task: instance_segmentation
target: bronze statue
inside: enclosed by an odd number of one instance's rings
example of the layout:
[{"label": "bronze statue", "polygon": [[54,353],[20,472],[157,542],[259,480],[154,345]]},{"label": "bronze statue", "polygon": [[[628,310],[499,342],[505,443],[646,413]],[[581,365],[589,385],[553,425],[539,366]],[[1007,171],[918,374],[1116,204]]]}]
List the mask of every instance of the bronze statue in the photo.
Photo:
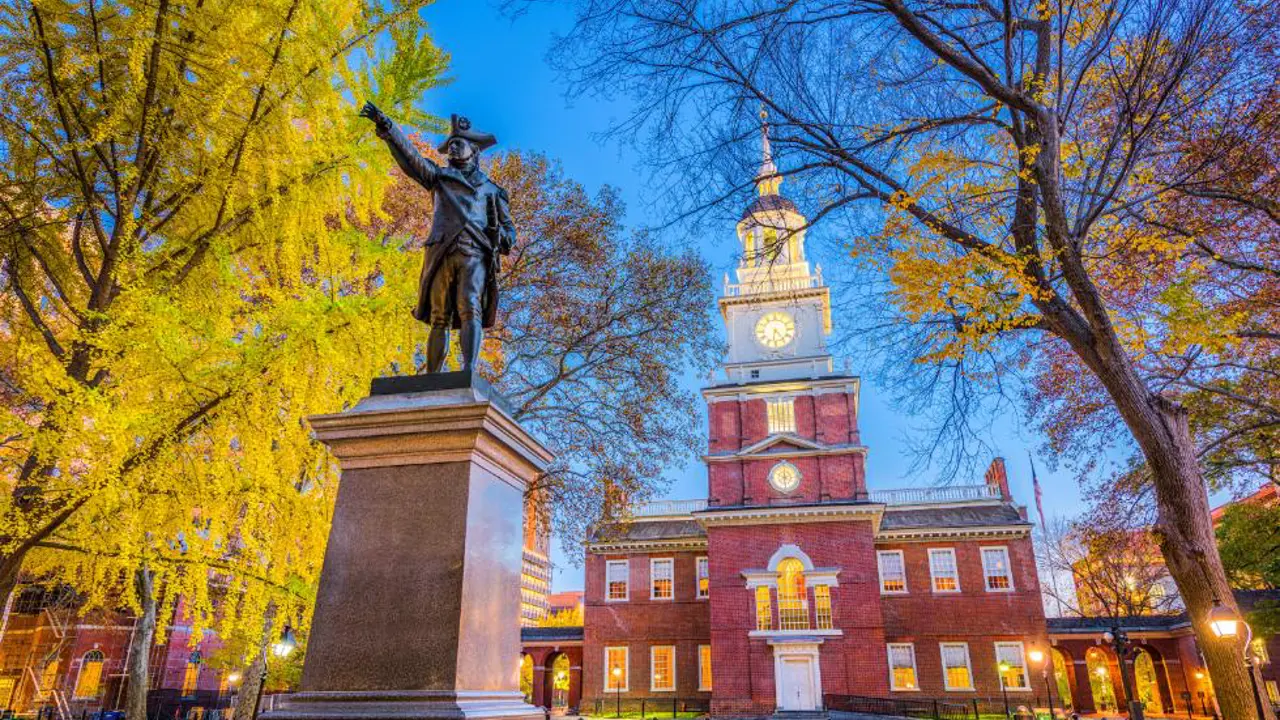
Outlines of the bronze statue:
[{"label": "bronze statue", "polygon": [[485,329],[493,326],[496,315],[498,254],[508,254],[516,241],[507,194],[478,168],[478,153],[496,144],[495,136],[473,130],[468,119],[454,114],[451,119],[451,131],[438,149],[449,157],[445,168],[421,156],[395,124],[371,102],[366,102],[359,115],[375,122],[377,136],[384,140],[401,169],[411,178],[433,193],[434,207],[431,231],[426,241],[415,319],[430,325],[426,364],[429,373],[441,373],[448,348],[450,327],[460,330],[463,371],[473,372]]}]

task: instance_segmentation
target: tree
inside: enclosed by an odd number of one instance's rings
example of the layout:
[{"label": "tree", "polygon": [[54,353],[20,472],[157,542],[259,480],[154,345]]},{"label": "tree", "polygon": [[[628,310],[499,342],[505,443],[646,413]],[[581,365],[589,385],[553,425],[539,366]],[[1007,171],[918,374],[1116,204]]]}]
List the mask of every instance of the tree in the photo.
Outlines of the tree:
[{"label": "tree", "polygon": [[[1249,589],[1280,589],[1280,504],[1269,504],[1238,502],[1226,508],[1219,519],[1215,530],[1228,579],[1234,587]],[[1257,635],[1264,636],[1280,632],[1280,605],[1261,603],[1254,607],[1250,620]]]},{"label": "tree", "polygon": [[1128,617],[1157,614],[1172,614],[1183,610],[1168,570],[1161,559],[1156,541],[1149,529],[1115,521],[1101,525],[1092,518],[1069,523],[1060,523],[1043,534],[1037,548],[1041,576],[1069,577],[1072,584],[1046,583],[1044,591],[1071,615],[1103,618],[1116,622]]},{"label": "tree", "polygon": [[[1080,383],[1101,389],[1095,398],[1066,393],[1063,398],[1099,402],[1095,428],[1111,418],[1141,460],[1154,500],[1161,551],[1192,618],[1226,716],[1256,718],[1239,648],[1213,638],[1203,621],[1214,602],[1233,603],[1213,538],[1200,450],[1177,384],[1146,371],[1142,359],[1155,352],[1196,362],[1201,347],[1220,378],[1228,370],[1217,358],[1256,340],[1249,364],[1265,369],[1277,354],[1272,326],[1253,328],[1206,274],[1234,287],[1232,255],[1219,249],[1184,263],[1192,239],[1160,228],[1150,212],[1188,190],[1204,190],[1238,137],[1275,138],[1259,99],[1274,91],[1277,72],[1267,33],[1276,22],[1275,4],[1172,0],[950,2],[889,0],[759,4],[734,2],[581,0],[578,24],[556,52],[580,89],[626,88],[639,109],[615,130],[646,144],[645,157],[686,179],[669,198],[676,214],[740,206],[754,166],[744,151],[763,107],[774,132],[774,154],[816,224],[843,219],[861,231],[850,243],[859,266],[882,277],[885,309],[899,333],[879,344],[883,351],[912,359],[908,389],[945,404],[934,416],[944,439],[959,445],[984,397],[1007,403],[1022,368],[1045,368],[1054,352],[1082,370]],[[1274,429],[1275,402],[1247,398]],[[1234,193],[1264,208],[1273,207],[1263,184],[1261,194]],[[1196,381],[1220,397],[1239,394],[1204,379]],[[1190,138],[1201,159],[1187,163]]]},{"label": "tree", "polygon": [[584,622],[584,612],[582,606],[579,605],[573,608],[567,608],[553,614],[550,614],[539,621],[538,626],[543,627],[582,627]]},{"label": "tree", "polygon": [[[605,186],[594,197],[542,155],[512,152],[487,157],[485,170],[508,193],[519,240],[501,267],[498,323],[485,337],[482,371],[509,400],[514,415],[557,455],[553,466],[529,491],[568,547],[576,548],[595,518],[621,516],[629,502],[650,495],[662,485],[661,471],[674,460],[694,454],[701,441],[695,397],[679,386],[683,373],[708,371],[720,353],[708,310],[711,299],[708,267],[693,253],[668,250],[647,235],[627,232],[622,223],[623,207],[614,190]],[[417,250],[431,223],[431,195],[396,170],[397,181],[386,197],[383,217],[372,219],[365,231],[390,246]],[[420,152],[441,160],[425,142],[416,141]]]},{"label": "tree", "polygon": [[[377,246],[342,222],[341,209],[349,203],[359,215],[375,207],[387,182],[386,164],[350,105],[350,97],[378,96],[384,106],[397,108],[437,82],[447,58],[422,35],[417,2],[386,5],[361,0],[159,3],[41,0],[0,7],[0,149],[0,372],[5,404],[0,420],[0,472],[10,492],[0,505],[0,595],[8,595],[33,550],[48,551],[40,567],[75,565],[73,573],[117,588],[142,565],[163,574],[167,563],[202,566],[163,578],[172,602],[176,579],[197,617],[211,613],[208,571],[234,551],[280,582],[290,564],[318,563],[334,474],[301,419],[352,402],[395,355],[396,344],[412,332],[398,313],[401,285],[375,286],[377,274],[404,268],[411,260]],[[230,595],[263,587],[240,576],[226,587]],[[84,552],[71,562],[47,554]],[[389,61],[374,44],[398,50]]]}]

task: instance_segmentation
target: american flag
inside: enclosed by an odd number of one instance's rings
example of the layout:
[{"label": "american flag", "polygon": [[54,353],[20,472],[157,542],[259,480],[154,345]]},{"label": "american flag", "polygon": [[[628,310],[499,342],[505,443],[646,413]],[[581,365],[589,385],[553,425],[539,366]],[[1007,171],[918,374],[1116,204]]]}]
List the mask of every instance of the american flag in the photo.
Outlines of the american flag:
[{"label": "american flag", "polygon": [[1047,531],[1047,527],[1043,511],[1042,502],[1042,489],[1037,477],[1035,469],[1034,460],[1029,450],[1028,455],[1031,467],[1033,486],[1036,506],[1042,529]]}]

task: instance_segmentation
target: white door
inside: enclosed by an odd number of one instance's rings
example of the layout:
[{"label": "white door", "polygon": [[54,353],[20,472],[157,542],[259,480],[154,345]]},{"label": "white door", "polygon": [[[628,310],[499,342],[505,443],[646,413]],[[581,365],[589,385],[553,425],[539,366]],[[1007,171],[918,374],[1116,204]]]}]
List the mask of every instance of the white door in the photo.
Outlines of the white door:
[{"label": "white door", "polygon": [[782,664],[782,690],[781,697],[783,710],[816,710],[818,706],[813,679],[812,659],[803,657],[784,658]]}]

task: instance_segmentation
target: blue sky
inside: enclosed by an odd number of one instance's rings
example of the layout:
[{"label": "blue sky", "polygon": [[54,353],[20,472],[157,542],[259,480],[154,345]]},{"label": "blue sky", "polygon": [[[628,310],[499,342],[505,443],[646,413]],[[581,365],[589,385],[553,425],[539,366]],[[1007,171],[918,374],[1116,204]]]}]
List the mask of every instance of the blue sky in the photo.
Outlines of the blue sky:
[{"label": "blue sky", "polygon": [[[537,3],[518,18],[503,17],[492,0],[440,0],[422,12],[434,41],[452,55],[451,83],[422,97],[424,110],[444,118],[455,112],[469,117],[477,128],[497,135],[501,147],[541,152],[561,163],[567,175],[593,191],[606,183],[620,189],[628,207],[628,222],[638,227],[663,220],[650,211],[653,196],[646,192],[641,158],[631,148],[597,141],[595,136],[629,113],[625,102],[565,99],[563,81],[544,59],[555,34],[568,31],[572,15],[562,3]],[[868,481],[870,488],[927,486],[935,480],[927,473],[910,477],[906,440],[914,423],[890,406],[885,395],[854,356],[851,370],[864,376],[861,398],[863,441],[869,448]],[[1020,503],[1034,506],[1027,452],[1042,444],[1036,434],[1011,417],[994,425],[990,440],[1007,460],[1013,494]],[[1083,508],[1079,488],[1066,471],[1051,472],[1044,458],[1037,457],[1036,464],[1044,494],[1044,511],[1050,517],[1076,515]],[[734,265],[737,248],[733,227],[726,225],[721,232],[704,237],[695,246],[715,270],[717,278]],[[695,459],[684,466],[670,468],[670,498],[705,497],[705,469]],[[555,543],[553,590],[581,589],[582,570],[567,559]],[[808,248],[829,273],[842,266],[821,253],[834,243],[814,243]],[[697,391],[698,379],[690,377],[689,392]],[[833,318],[839,333],[841,317]]]}]

